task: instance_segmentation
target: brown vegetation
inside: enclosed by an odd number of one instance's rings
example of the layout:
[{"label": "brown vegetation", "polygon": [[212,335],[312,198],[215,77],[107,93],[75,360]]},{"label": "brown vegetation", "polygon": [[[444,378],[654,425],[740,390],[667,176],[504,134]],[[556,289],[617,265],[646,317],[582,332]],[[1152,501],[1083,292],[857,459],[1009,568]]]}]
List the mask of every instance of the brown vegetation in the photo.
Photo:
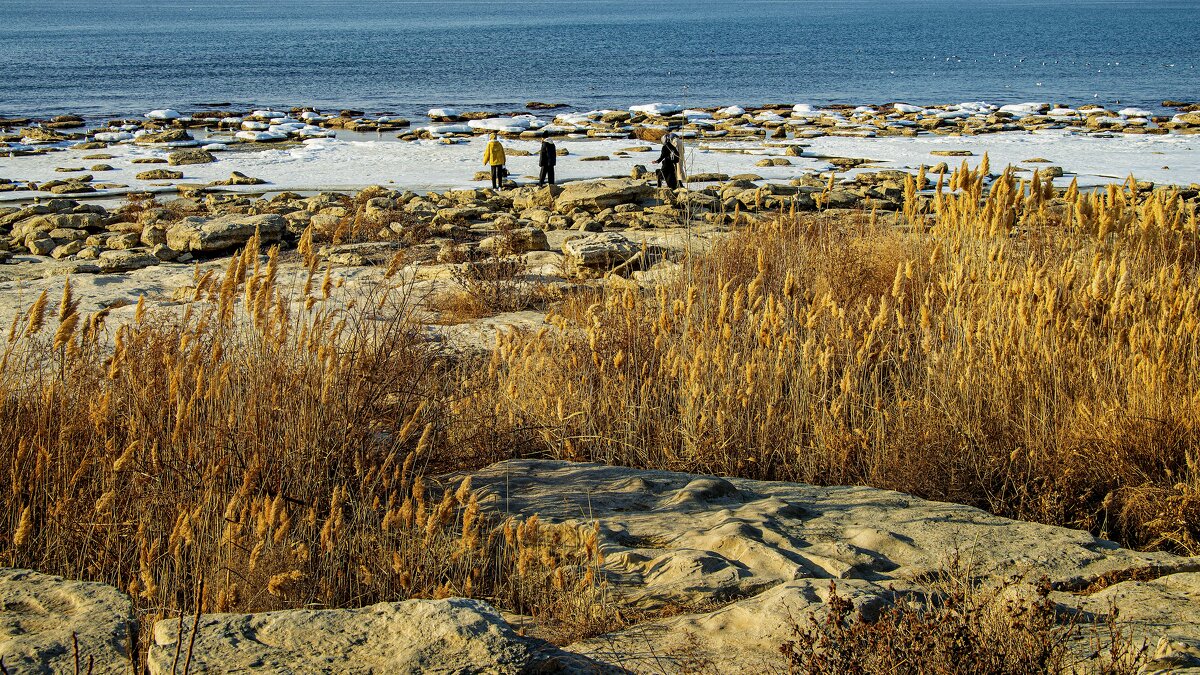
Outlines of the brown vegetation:
[{"label": "brown vegetation", "polygon": [[[546,633],[564,641],[619,625],[597,572],[602,560],[589,531],[483,518],[468,485],[440,484],[430,477],[526,454],[757,478],[865,484],[975,505],[1001,514],[1088,529],[1137,547],[1200,553],[1200,337],[1197,219],[1171,191],[1138,194],[1134,184],[1100,193],[1056,192],[1047,180],[1019,181],[1008,172],[984,196],[982,176],[963,168],[927,198],[909,184],[905,229],[882,227],[872,218],[785,217],[732,235],[709,254],[687,261],[678,280],[654,289],[574,293],[552,317],[558,328],[507,336],[483,366],[451,361],[423,339],[404,287],[385,288],[339,312],[329,305],[333,279],[318,275],[311,228],[300,244],[312,270],[299,303],[276,287],[276,251],[262,260],[254,243],[221,274],[199,276],[188,308],[105,331],[105,312],[82,317],[68,286],[56,307],[44,296],[11,326],[0,356],[0,562],[128,588],[145,620],[196,610],[252,611],[298,606],[346,606],[418,596],[473,595],[543,619]],[[501,259],[465,273],[459,283],[488,311],[527,304],[511,286],[520,276]],[[382,223],[342,220],[330,240],[352,241]]]},{"label": "brown vegetation", "polygon": [[[740,232],[687,266],[677,283],[646,292],[627,290],[608,294],[580,318],[556,317],[560,330],[510,336],[495,352],[477,409],[507,410],[514,429],[533,429],[523,439],[556,457],[758,478],[873,485],[978,506],[1000,514],[1092,530],[1136,547],[1200,552],[1200,387],[1197,383],[1200,315],[1197,224],[1175,192],[1137,193],[1133,186],[1057,196],[1047,180],[1018,181],[1008,172],[984,196],[981,175],[963,168],[930,200],[909,187],[908,230],[881,227],[865,214],[859,219],[788,218]],[[937,222],[927,233],[925,210]]]},{"label": "brown vegetation", "polygon": [[12,326],[0,357],[0,438],[4,439],[0,564],[105,582],[128,590],[144,623],[186,611],[256,611],[294,607],[345,607],[415,597],[476,596],[546,621],[545,634],[564,639],[614,624],[606,612],[594,531],[538,524],[536,517],[500,522],[485,518],[468,482],[440,485],[424,477],[428,470],[488,461],[433,453],[448,432],[446,401],[455,394],[453,368],[420,335],[403,288],[385,289],[343,313],[327,307],[333,283],[311,274],[298,312],[276,286],[276,250],[262,263],[255,244],[231,259],[225,274],[197,278],[193,303],[179,315],[143,315],[116,330],[110,343],[102,328],[106,313],[81,317],[68,282],[55,311],[45,295]]},{"label": "brown vegetation", "polygon": [[[1146,644],[1134,644],[1118,627],[1115,609],[1102,619],[1102,624],[1085,631],[1075,617],[1065,616],[1049,597],[1049,583],[1039,582],[1033,598],[1022,598],[1008,592],[1020,581],[1012,578],[1001,584],[981,585],[957,559],[951,559],[931,592],[900,596],[868,620],[852,601],[837,594],[835,581],[830,583],[829,597],[822,610],[792,625],[793,638],[780,646],[790,673],[797,675],[824,675],[832,672],[853,675],[953,675],[961,672],[982,675],[1041,675],[1047,673],[1071,673],[1075,675],[1135,675],[1144,659]],[[1085,642],[1094,648],[1090,658],[1082,659],[1071,647],[1075,642]]]}]

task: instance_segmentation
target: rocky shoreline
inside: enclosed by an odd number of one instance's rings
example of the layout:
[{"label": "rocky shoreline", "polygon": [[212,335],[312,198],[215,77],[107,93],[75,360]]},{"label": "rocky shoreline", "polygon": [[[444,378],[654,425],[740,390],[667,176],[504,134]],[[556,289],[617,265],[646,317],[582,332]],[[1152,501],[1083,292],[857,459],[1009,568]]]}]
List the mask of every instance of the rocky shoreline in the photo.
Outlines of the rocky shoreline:
[{"label": "rocky shoreline", "polygon": [[[1165,116],[1137,108],[1114,110],[1092,105],[1073,108],[1047,103],[996,105],[972,103],[923,107],[900,103],[866,106],[835,105],[819,108],[804,104],[750,108],[734,106],[691,109],[665,104],[634,105],[628,109],[556,113],[554,104],[531,103],[532,112],[503,113],[434,107],[423,122],[354,110],[323,112],[300,106],[287,111],[208,109],[187,114],[171,109],[153,110],[140,117],[90,121],[76,115],[62,115],[47,119],[16,118],[0,119],[0,158],[35,157],[66,150],[91,151],[79,158],[80,165],[56,167],[61,177],[38,181],[0,175],[0,193],[83,195],[131,187],[127,184],[103,180],[112,169],[105,150],[120,144],[164,150],[163,156],[139,157],[138,162],[185,166],[215,162],[214,152],[276,149],[331,138],[341,134],[453,145],[493,132],[512,140],[534,140],[546,137],[570,139],[659,141],[668,131],[698,142],[801,143],[823,138],[881,138],[956,137],[1055,131],[1088,137],[1185,136],[1200,133],[1200,105],[1166,101],[1180,111]],[[147,181],[170,181],[185,178],[182,171],[168,168],[145,167],[135,178]],[[227,180],[208,183],[212,187],[254,184],[251,178],[234,176]]]}]

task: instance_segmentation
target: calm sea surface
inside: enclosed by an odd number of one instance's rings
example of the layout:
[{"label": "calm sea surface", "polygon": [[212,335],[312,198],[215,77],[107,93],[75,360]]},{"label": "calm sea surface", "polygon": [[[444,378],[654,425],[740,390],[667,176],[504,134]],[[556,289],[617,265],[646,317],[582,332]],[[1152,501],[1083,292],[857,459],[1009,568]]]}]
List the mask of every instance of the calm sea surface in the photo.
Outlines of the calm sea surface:
[{"label": "calm sea surface", "polygon": [[205,102],[283,106],[305,104],[407,114],[440,104],[507,109],[532,100],[564,102],[577,109],[660,101],[691,105],[782,102],[916,103],[1045,101],[1156,106],[1164,99],[1200,100],[1200,3],[1196,0],[726,0],[403,1],[335,2],[324,0],[203,0],[151,2],[124,0],[0,0],[0,115],[43,115],[65,112],[99,115],[132,113],[165,106],[188,109]]}]

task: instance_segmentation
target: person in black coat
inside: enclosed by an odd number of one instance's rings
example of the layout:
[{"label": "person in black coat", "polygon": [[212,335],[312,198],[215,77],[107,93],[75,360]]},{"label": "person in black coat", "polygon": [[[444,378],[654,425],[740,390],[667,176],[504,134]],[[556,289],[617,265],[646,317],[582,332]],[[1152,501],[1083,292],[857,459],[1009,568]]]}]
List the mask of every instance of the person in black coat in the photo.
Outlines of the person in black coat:
[{"label": "person in black coat", "polygon": [[552,185],[555,183],[555,168],[557,157],[557,149],[554,143],[547,139],[542,139],[539,150],[539,163],[540,171],[538,185],[540,186],[548,183]]},{"label": "person in black coat", "polygon": [[674,134],[667,134],[663,139],[662,149],[658,158],[652,163],[661,165],[656,172],[660,188],[665,180],[667,187],[674,191],[678,186],[678,175],[679,153],[675,140]]}]

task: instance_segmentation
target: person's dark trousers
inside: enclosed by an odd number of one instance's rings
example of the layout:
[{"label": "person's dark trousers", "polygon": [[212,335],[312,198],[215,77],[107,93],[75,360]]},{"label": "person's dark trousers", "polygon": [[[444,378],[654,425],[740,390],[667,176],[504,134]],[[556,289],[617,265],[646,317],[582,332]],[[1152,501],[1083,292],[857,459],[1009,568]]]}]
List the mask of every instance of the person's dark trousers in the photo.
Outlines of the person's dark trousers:
[{"label": "person's dark trousers", "polygon": [[552,185],[555,183],[555,170],[553,166],[542,166],[539,177],[539,186],[548,183]]},{"label": "person's dark trousers", "polygon": [[493,189],[501,189],[503,182],[503,165],[493,165],[491,168],[491,180]]},{"label": "person's dark trousers", "polygon": [[673,190],[678,188],[678,178],[675,167],[665,166],[661,170],[662,175],[669,189]]}]

